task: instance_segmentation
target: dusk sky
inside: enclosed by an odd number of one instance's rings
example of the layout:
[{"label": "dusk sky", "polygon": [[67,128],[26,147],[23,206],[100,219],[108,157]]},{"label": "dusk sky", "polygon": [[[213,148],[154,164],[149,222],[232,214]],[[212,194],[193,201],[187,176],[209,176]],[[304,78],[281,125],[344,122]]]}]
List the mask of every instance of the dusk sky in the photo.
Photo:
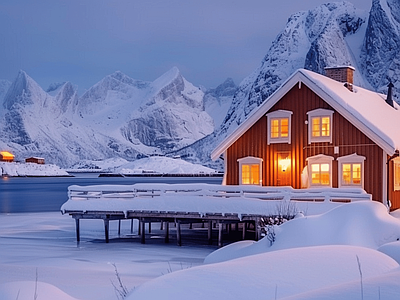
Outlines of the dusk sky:
[{"label": "dusk sky", "polygon": [[[14,80],[19,70],[24,70],[45,89],[53,82],[71,81],[82,92],[106,76],[118,70],[133,78],[152,81],[174,66],[178,67],[185,78],[197,86],[202,85],[209,88],[215,87],[229,77],[233,78],[237,85],[258,66],[267,52],[273,40],[284,27],[289,16],[298,11],[311,9],[321,4],[330,2],[325,0],[285,0],[277,1],[255,0],[238,1],[234,0],[148,0],[144,1],[130,0],[42,0],[38,1],[26,0],[0,0],[0,58],[0,79]],[[369,11],[373,0],[352,0],[356,7]]]}]

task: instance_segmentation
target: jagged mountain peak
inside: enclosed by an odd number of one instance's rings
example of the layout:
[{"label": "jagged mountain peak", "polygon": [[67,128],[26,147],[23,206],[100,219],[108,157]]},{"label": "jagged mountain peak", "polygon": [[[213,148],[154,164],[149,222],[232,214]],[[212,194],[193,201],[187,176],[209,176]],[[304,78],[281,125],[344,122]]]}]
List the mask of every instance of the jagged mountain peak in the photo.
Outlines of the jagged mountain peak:
[{"label": "jagged mountain peak", "polygon": [[227,78],[224,82],[219,85],[214,89],[210,89],[206,92],[210,94],[211,94],[215,97],[232,96],[233,96],[237,89],[237,87],[232,78]]},{"label": "jagged mountain peak", "polygon": [[47,89],[46,88],[46,93],[53,94],[51,93],[57,94],[59,89],[67,82],[54,82],[56,83],[51,83]]},{"label": "jagged mountain peak", "polygon": [[150,83],[145,81],[139,80],[134,79],[120,71],[115,71],[115,72],[105,77],[105,80],[110,79],[112,79],[117,81],[120,83],[129,85],[134,87],[141,88],[147,88]]},{"label": "jagged mountain peak", "polygon": [[71,82],[66,82],[59,87],[58,92],[55,97],[55,100],[58,104],[62,112],[66,112],[67,111],[69,106],[73,104],[72,103],[76,102],[78,97],[77,93],[77,89],[73,86]]},{"label": "jagged mountain peak", "polygon": [[204,110],[204,105],[203,101],[204,93],[201,89],[195,86],[186,80],[181,74],[177,67],[174,67],[152,82],[151,87],[151,96],[145,105],[146,106],[150,106],[158,103],[158,105],[164,105],[161,103],[171,103],[175,105],[180,105],[178,104],[186,105],[193,108]]},{"label": "jagged mountain peak", "polygon": [[42,104],[41,99],[45,101],[47,95],[39,85],[24,71],[20,70],[15,80],[13,81],[4,98],[3,106],[8,109],[12,108],[16,105],[24,106],[26,105],[30,105],[38,101],[40,105]]},{"label": "jagged mountain peak", "polygon": [[380,92],[386,93],[388,83],[392,82],[395,87],[394,99],[400,100],[400,53],[398,50],[400,47],[400,5],[398,1],[388,0],[373,0],[368,22],[365,38],[362,46],[361,63],[363,73],[373,88]]},{"label": "jagged mountain peak", "polygon": [[78,99],[73,110],[81,114],[87,114],[92,115],[105,109],[110,106],[117,105],[122,101],[125,102],[131,99],[137,99],[143,96],[147,91],[150,85],[149,82],[137,80],[131,78],[120,71],[117,71],[105,77],[90,88]]},{"label": "jagged mountain peak", "polygon": [[172,82],[176,80],[181,80],[182,82],[182,77],[178,68],[176,67],[172,67],[171,69],[166,72],[162,75],[152,82],[152,85],[153,89],[158,91],[163,89],[164,87],[168,85]]}]

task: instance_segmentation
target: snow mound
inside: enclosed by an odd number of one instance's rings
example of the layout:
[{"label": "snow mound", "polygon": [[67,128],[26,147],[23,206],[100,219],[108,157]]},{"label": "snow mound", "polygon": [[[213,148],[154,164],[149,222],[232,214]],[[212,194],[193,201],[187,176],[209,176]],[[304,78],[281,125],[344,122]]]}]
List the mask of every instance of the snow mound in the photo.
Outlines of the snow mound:
[{"label": "snow mound", "polygon": [[[15,282],[0,284],[0,299],[4,300],[27,299],[48,300],[46,299],[69,300],[77,300],[76,298],[72,297],[65,293],[61,290],[54,286],[47,283],[42,282],[28,281],[19,281]],[[35,289],[37,297],[35,299]]]},{"label": "snow mound", "polygon": [[377,250],[391,257],[399,263],[400,263],[400,241],[395,241],[397,242],[393,242],[385,244],[378,248]]},{"label": "snow mound", "polygon": [[215,170],[197,164],[193,164],[185,161],[181,159],[177,159],[165,157],[151,157],[145,158],[131,162],[121,166],[115,170],[116,173],[127,174],[134,174],[146,172],[150,172],[164,174],[194,174],[207,173],[205,174],[215,173]]},{"label": "snow mound", "polygon": [[296,218],[275,228],[275,241],[272,246],[270,241],[266,238],[264,238],[258,242],[238,245],[232,244],[218,250],[212,253],[205,259],[205,263],[212,263],[224,261],[239,257],[261,253],[268,251],[273,251],[292,248],[325,245],[347,245],[360,246],[368,248],[377,249],[382,245],[396,241],[400,238],[400,220],[389,215],[385,206],[380,203],[373,201],[362,201],[342,205],[323,214]]},{"label": "snow mound", "polygon": [[154,299],[185,299],[190,295],[191,300],[216,299],[257,299],[261,294],[263,299],[281,299],[286,297],[311,291],[321,290],[338,285],[356,281],[359,285],[359,262],[362,269],[363,279],[366,280],[386,274],[399,268],[398,264],[391,258],[375,250],[351,246],[317,246],[269,252],[215,264],[202,266],[175,272],[150,281],[135,289],[131,295],[126,298],[127,300]]},{"label": "snow mound", "polygon": [[69,176],[69,174],[64,170],[55,165],[51,164],[42,164],[28,163],[6,162],[0,162],[0,166],[1,176],[5,175],[10,176]]}]

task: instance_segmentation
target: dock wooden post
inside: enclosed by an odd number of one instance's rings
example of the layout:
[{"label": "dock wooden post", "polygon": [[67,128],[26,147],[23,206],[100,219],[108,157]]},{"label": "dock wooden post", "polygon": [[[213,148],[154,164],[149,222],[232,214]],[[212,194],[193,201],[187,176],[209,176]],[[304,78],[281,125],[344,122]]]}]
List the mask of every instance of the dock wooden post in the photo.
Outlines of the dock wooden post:
[{"label": "dock wooden post", "polygon": [[103,219],[104,223],[105,231],[105,239],[106,243],[109,243],[109,219],[105,218],[107,219]]},{"label": "dock wooden post", "polygon": [[177,238],[177,245],[180,246],[182,245],[181,238],[181,223],[179,219],[177,222],[177,232],[176,230]]},{"label": "dock wooden post", "polygon": [[130,231],[132,235],[133,232],[133,220],[135,219],[131,219],[131,224]]},{"label": "dock wooden post", "polygon": [[256,217],[255,224],[255,240],[258,241],[260,239],[261,235],[260,219],[259,217]]},{"label": "dock wooden post", "polygon": [[140,219],[140,227],[141,243],[144,244],[145,244],[145,223],[144,219]]},{"label": "dock wooden post", "polygon": [[243,222],[242,235],[242,239],[245,240],[246,234],[246,222]]},{"label": "dock wooden post", "polygon": [[163,222],[162,223],[162,224],[165,223],[165,243],[169,243],[169,222],[167,221]]},{"label": "dock wooden post", "polygon": [[76,237],[78,244],[80,241],[80,222],[79,218],[75,218],[76,228]]},{"label": "dock wooden post", "polygon": [[222,224],[223,226],[222,222],[219,221],[218,224],[218,246],[219,248],[222,247]]},{"label": "dock wooden post", "polygon": [[211,245],[212,243],[212,221],[208,221],[208,244]]},{"label": "dock wooden post", "polygon": [[149,235],[151,232],[151,222],[149,222],[148,227]]},{"label": "dock wooden post", "polygon": [[121,227],[121,220],[118,220],[119,224],[118,225],[118,234],[120,237]]}]

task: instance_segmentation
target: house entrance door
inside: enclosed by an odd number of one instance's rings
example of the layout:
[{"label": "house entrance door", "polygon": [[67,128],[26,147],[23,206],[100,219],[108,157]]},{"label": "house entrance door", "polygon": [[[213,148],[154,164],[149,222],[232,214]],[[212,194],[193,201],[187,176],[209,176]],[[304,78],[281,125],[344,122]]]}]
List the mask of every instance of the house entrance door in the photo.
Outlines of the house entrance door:
[{"label": "house entrance door", "polygon": [[291,158],[291,154],[288,150],[284,152],[277,152],[276,154],[277,168],[277,173],[276,171],[277,176],[276,185],[279,186],[291,186],[291,165],[292,163]]}]

